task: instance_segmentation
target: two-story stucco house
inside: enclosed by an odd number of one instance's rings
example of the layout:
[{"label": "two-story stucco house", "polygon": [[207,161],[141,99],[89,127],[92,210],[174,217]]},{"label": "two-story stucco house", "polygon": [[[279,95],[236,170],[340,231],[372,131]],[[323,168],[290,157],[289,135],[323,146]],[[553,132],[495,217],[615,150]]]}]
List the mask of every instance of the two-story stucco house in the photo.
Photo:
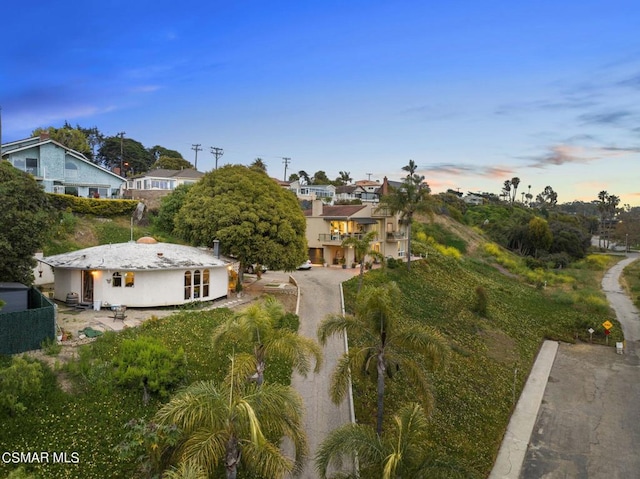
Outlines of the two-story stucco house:
[{"label": "two-story stucco house", "polygon": [[342,247],[342,241],[346,238],[352,236],[361,236],[375,230],[378,234],[376,238],[371,245],[371,249],[380,253],[385,257],[401,258],[405,256],[407,245],[406,226],[400,223],[399,216],[390,214],[386,209],[370,203],[359,205],[339,205],[333,206],[324,204],[322,200],[314,200],[311,209],[305,212],[307,226],[306,235],[309,248],[309,256],[312,262],[316,264],[326,263],[330,265],[343,263],[350,264],[358,260],[352,248]]},{"label": "two-story stucco house", "polygon": [[125,182],[124,178],[104,168],[93,163],[80,153],[70,149],[51,139],[47,133],[43,133],[39,136],[7,143],[1,146],[2,159],[6,159],[16,168],[29,173],[41,184],[46,192],[53,193],[69,194],[84,197],[94,197],[109,198],[119,195]]}]

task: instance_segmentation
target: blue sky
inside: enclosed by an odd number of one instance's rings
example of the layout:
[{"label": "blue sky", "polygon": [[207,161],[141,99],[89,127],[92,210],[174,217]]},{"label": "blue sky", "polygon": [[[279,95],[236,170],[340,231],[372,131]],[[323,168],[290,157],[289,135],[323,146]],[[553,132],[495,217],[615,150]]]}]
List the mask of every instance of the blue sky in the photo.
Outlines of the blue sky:
[{"label": "blue sky", "polygon": [[331,179],[348,170],[354,179],[401,179],[401,168],[412,158],[435,192],[447,190],[500,192],[503,182],[517,175],[521,180],[520,192],[530,186],[534,196],[550,184],[562,202],[595,199],[601,189],[620,196],[623,204],[640,205],[640,2],[630,0],[532,1],[294,1],[118,1],[86,2],[62,0],[58,2],[10,2],[4,6],[3,45],[0,51],[0,100],[3,142],[27,137],[36,127],[71,125],[96,126],[108,136],[121,132],[149,147],[157,144],[177,150],[194,163],[193,144],[199,143],[198,169],[213,169],[212,145],[225,149],[220,163],[249,163],[260,156],[273,177],[284,178],[283,156],[292,158],[287,172],[324,170]]}]

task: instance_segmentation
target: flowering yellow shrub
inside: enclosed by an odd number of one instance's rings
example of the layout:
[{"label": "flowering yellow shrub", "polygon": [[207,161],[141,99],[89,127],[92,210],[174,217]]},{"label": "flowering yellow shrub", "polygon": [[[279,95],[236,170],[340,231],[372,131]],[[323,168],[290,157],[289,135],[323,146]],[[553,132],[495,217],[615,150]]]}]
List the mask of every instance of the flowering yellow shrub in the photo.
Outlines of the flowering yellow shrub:
[{"label": "flowering yellow shrub", "polygon": [[607,265],[609,261],[609,257],[603,255],[599,255],[591,254],[586,257],[585,260],[586,263],[591,266],[600,269],[604,269]]}]

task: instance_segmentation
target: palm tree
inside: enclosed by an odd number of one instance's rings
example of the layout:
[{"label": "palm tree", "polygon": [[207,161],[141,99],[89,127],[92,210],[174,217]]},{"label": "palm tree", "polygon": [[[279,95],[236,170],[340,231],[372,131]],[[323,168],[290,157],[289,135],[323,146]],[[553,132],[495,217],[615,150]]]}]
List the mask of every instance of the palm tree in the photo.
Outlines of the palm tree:
[{"label": "palm tree", "polygon": [[311,184],[311,180],[309,174],[304,170],[300,170],[298,173],[300,184],[304,184],[307,185]]},{"label": "palm tree", "polygon": [[330,466],[340,467],[344,457],[357,458],[359,470],[349,477],[374,477],[384,479],[406,478],[419,479],[433,479],[439,477],[469,479],[469,470],[464,470],[457,465],[431,459],[427,453],[429,441],[427,433],[428,427],[428,416],[418,403],[410,403],[401,407],[394,416],[391,429],[380,438],[370,426],[359,424],[348,424],[332,431],[319,447],[315,457],[316,469],[321,479],[327,479],[327,473]]},{"label": "palm tree", "polygon": [[423,368],[436,369],[443,364],[448,352],[448,347],[441,336],[423,325],[407,325],[401,320],[398,309],[401,294],[397,285],[393,282],[379,287],[365,286],[357,295],[354,315],[331,315],[324,319],[317,330],[320,343],[325,344],[329,337],[335,334],[345,332],[349,335],[359,336],[361,346],[352,347],[340,359],[331,379],[331,398],[336,403],[341,402],[347,391],[351,371],[362,371],[366,373],[375,368],[377,376],[377,422],[376,431],[379,436],[382,431],[384,407],[385,377],[399,370],[408,377],[417,389],[417,393],[428,410],[431,403],[430,388]]},{"label": "palm tree", "polygon": [[[156,413],[155,420],[159,425],[176,425],[182,432],[181,438],[172,450],[172,458],[176,464],[187,462],[206,471],[209,477],[220,477],[220,468],[224,467],[227,479],[236,479],[239,467],[262,477],[282,478],[287,474],[301,470],[307,447],[301,418],[303,407],[301,398],[291,387],[278,384],[266,384],[260,387],[243,382],[235,383],[232,376],[218,386],[212,381],[202,381],[194,383],[179,392]],[[291,460],[281,453],[278,442],[270,442],[267,437],[280,439],[288,437],[295,447],[295,460]]]},{"label": "palm tree", "polygon": [[348,184],[353,180],[349,172],[344,171],[340,171],[339,174],[339,178],[338,176],[337,181],[344,185]]},{"label": "palm tree", "polygon": [[520,183],[520,179],[517,177],[515,177],[511,179],[511,185],[513,186],[513,190],[511,202],[514,203],[515,203],[516,199],[516,194],[518,187]]},{"label": "palm tree", "polygon": [[342,242],[342,247],[353,247],[355,252],[355,257],[359,259],[360,269],[358,287],[358,293],[361,289],[363,281],[365,257],[368,255],[380,258],[382,255],[377,251],[371,250],[371,243],[377,238],[377,231],[370,231],[360,238],[356,236],[352,236],[344,239]]},{"label": "palm tree", "polygon": [[237,346],[244,344],[249,348],[253,347],[253,354],[243,353],[237,355],[237,369],[245,372],[248,377],[259,385],[263,385],[267,359],[271,357],[278,357],[290,362],[295,370],[302,375],[306,375],[311,369],[311,357],[315,362],[314,372],[318,372],[322,362],[322,351],[319,345],[314,341],[280,325],[286,313],[282,304],[273,297],[267,297],[264,301],[252,305],[230,318],[215,329],[213,335],[213,344],[216,349],[226,342],[231,342]]},{"label": "palm tree", "polygon": [[407,269],[410,270],[411,262],[411,227],[414,214],[418,212],[424,212],[431,213],[430,203],[428,202],[430,190],[428,186],[424,181],[424,177],[415,173],[417,166],[413,160],[410,160],[408,165],[401,168],[409,173],[403,181],[401,187],[397,188],[390,187],[389,194],[382,196],[380,200],[381,205],[386,206],[392,214],[400,214],[400,220],[407,224]]},{"label": "palm tree", "polygon": [[249,168],[266,173],[267,172],[267,168],[266,164],[263,159],[262,159],[258,157],[250,164]]}]

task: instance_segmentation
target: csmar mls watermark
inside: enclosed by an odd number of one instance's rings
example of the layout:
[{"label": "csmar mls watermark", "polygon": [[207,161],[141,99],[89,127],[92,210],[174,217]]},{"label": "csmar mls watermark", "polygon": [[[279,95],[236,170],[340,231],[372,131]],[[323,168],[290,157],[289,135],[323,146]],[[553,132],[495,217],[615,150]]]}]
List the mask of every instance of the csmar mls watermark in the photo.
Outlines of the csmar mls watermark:
[{"label": "csmar mls watermark", "polygon": [[52,451],[30,451],[26,452],[20,451],[4,451],[0,456],[0,461],[5,464],[78,464],[80,461],[80,457],[78,452],[70,452],[62,451],[58,452]]}]

